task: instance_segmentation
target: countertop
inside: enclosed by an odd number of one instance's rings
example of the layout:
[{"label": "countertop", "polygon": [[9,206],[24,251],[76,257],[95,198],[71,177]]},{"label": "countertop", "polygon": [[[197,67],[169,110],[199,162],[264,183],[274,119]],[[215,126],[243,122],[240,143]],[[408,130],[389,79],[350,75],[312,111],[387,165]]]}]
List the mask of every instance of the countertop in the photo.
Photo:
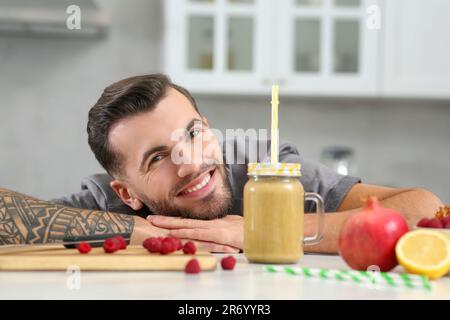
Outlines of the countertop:
[{"label": "countertop", "polygon": [[[223,271],[219,264],[216,270],[193,275],[189,275],[182,272],[81,272],[79,281],[74,281],[73,274],[64,272],[0,272],[0,299],[178,299],[182,300],[213,299],[366,299],[450,299],[450,276],[432,282],[432,290],[379,287],[339,282],[335,280],[328,280],[308,278],[281,273],[267,273],[261,264],[249,264],[243,254],[236,254],[237,263],[234,271]],[[298,266],[317,268],[331,268],[338,269],[347,268],[344,262],[339,256],[321,255],[306,255],[299,261]],[[401,272],[403,268],[397,267],[393,272]],[[220,259],[224,255],[216,255]]]}]

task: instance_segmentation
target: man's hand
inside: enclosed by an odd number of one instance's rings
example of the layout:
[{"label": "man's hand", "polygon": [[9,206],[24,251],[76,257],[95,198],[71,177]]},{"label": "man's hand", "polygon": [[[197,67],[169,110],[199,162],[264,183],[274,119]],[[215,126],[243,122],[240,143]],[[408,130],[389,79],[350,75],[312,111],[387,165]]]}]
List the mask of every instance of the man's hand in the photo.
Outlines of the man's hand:
[{"label": "man's hand", "polygon": [[[159,227],[153,225],[148,221],[140,217],[133,217],[135,221],[135,226],[131,238],[131,245],[141,245],[146,238],[153,237],[161,237],[174,236],[170,232],[169,228]],[[184,239],[181,237],[176,236],[177,237],[183,240],[193,240],[199,252],[200,251],[227,253],[234,253],[239,252],[239,250],[230,246],[225,245],[208,241],[200,241],[192,238],[188,239]],[[178,218],[172,218],[175,219],[180,219]]]},{"label": "man's hand", "polygon": [[243,219],[241,216],[233,215],[229,215],[221,219],[207,220],[188,219],[184,218],[170,217],[156,215],[152,215],[147,218],[153,226],[170,230],[169,235],[177,238],[197,240],[197,241],[213,243],[231,247],[236,251],[243,248]]},{"label": "man's hand", "polygon": [[138,216],[134,216],[134,228],[131,237],[130,244],[135,245],[141,245],[144,240],[150,237],[166,237],[170,231],[166,229],[160,228],[154,226],[146,220]]}]

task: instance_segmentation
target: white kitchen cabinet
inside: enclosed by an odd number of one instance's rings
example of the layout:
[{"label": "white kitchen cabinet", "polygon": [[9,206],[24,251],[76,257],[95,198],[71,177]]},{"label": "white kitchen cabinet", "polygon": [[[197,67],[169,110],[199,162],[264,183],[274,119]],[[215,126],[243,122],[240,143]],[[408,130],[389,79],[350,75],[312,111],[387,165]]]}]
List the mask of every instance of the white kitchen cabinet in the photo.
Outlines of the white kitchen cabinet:
[{"label": "white kitchen cabinet", "polygon": [[279,83],[282,95],[344,95],[349,96],[376,95],[379,31],[367,27],[368,14],[367,9],[376,0],[174,0],[166,0],[165,5],[165,71],[177,82],[197,93],[268,94],[271,84]]},{"label": "white kitchen cabinet", "polygon": [[371,18],[373,6],[378,1],[350,0],[300,0],[290,1],[286,0],[280,2],[278,24],[274,32],[284,35],[279,37],[276,52],[276,64],[271,73],[282,86],[285,93],[292,94],[347,96],[370,96],[375,95],[377,82],[376,65],[378,54],[379,29],[368,23]]},{"label": "white kitchen cabinet", "polygon": [[262,88],[261,82],[268,55],[265,38],[266,18],[268,1],[250,0],[164,0],[165,6],[165,71],[175,81],[195,92],[206,93],[260,93]]},{"label": "white kitchen cabinet", "polygon": [[383,75],[381,79],[381,92],[383,96],[396,97],[415,97],[450,98],[450,0],[399,0],[391,1],[387,0],[384,5],[385,18],[383,55]]}]

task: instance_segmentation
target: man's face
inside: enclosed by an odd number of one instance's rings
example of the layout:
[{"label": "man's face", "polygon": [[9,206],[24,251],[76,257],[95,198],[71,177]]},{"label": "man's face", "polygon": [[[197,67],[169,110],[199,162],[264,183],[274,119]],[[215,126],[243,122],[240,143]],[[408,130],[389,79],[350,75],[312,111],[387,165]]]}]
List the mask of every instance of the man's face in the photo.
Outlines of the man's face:
[{"label": "man's face", "polygon": [[109,141],[115,151],[122,155],[123,160],[124,176],[122,183],[127,189],[131,196],[140,200],[155,214],[177,216],[198,219],[212,219],[222,217],[229,213],[231,202],[231,193],[222,158],[222,152],[218,142],[209,128],[206,121],[197,113],[189,100],[182,94],[173,88],[169,88],[165,96],[152,111],[139,114],[120,121],[112,127],[109,136]]}]

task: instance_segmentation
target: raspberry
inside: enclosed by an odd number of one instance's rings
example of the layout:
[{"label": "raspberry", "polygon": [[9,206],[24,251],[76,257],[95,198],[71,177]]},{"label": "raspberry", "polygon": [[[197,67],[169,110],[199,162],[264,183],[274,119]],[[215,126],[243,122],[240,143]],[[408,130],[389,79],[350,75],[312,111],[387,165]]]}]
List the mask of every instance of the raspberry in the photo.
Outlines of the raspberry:
[{"label": "raspberry", "polygon": [[181,242],[179,239],[171,237],[163,238],[165,237],[153,237],[145,240],[142,245],[145,248],[150,252],[154,253],[167,254],[171,253],[177,250],[181,246]]},{"label": "raspberry", "polygon": [[196,274],[200,272],[201,271],[199,263],[197,259],[193,259],[189,260],[185,267],[185,272],[189,274]]},{"label": "raspberry", "polygon": [[149,244],[151,238],[147,238],[142,242],[142,246],[146,249],[148,248]]},{"label": "raspberry", "polygon": [[196,247],[194,243],[190,241],[189,241],[184,244],[183,249],[184,254],[195,254],[196,252]]},{"label": "raspberry", "polygon": [[426,218],[424,218],[420,220],[417,225],[419,227],[425,228],[428,227],[428,222],[429,224],[430,219]]},{"label": "raspberry", "polygon": [[77,247],[78,251],[82,254],[86,254],[90,252],[92,248],[90,244],[85,242],[80,242],[82,243],[79,243]]},{"label": "raspberry", "polygon": [[441,218],[441,221],[444,226],[445,226],[450,223],[450,216],[448,217]]},{"label": "raspberry", "polygon": [[161,250],[162,244],[162,240],[159,238],[154,237],[150,238],[147,238],[143,243],[143,247],[146,248],[149,252],[154,253],[159,253]]},{"label": "raspberry", "polygon": [[123,236],[119,235],[114,237],[118,241],[120,245],[119,249],[122,250],[126,249],[127,247],[127,242]]},{"label": "raspberry", "polygon": [[428,228],[443,228],[443,224],[442,224],[441,220],[438,219],[440,218],[434,218],[430,220],[427,225]]},{"label": "raspberry", "polygon": [[182,245],[181,240],[177,239],[179,238],[171,237],[166,237],[168,238],[163,238],[163,241],[170,241],[173,245],[175,249],[175,251],[180,249],[182,248]]},{"label": "raspberry", "polygon": [[165,255],[173,252],[176,251],[177,245],[173,240],[169,238],[165,238],[162,242],[160,253],[161,254]]},{"label": "raspberry", "polygon": [[450,229],[450,222],[449,222],[443,227],[446,229]]},{"label": "raspberry", "polygon": [[180,239],[173,237],[168,238],[171,239],[174,243],[176,245],[176,249],[177,251],[182,249],[183,247],[183,245]]},{"label": "raspberry", "polygon": [[236,263],[236,259],[232,256],[228,256],[228,257],[222,259],[221,261],[221,265],[224,270],[233,270]]},{"label": "raspberry", "polygon": [[118,240],[114,238],[109,238],[105,240],[103,244],[104,251],[107,253],[112,253],[120,249],[120,244]]}]

